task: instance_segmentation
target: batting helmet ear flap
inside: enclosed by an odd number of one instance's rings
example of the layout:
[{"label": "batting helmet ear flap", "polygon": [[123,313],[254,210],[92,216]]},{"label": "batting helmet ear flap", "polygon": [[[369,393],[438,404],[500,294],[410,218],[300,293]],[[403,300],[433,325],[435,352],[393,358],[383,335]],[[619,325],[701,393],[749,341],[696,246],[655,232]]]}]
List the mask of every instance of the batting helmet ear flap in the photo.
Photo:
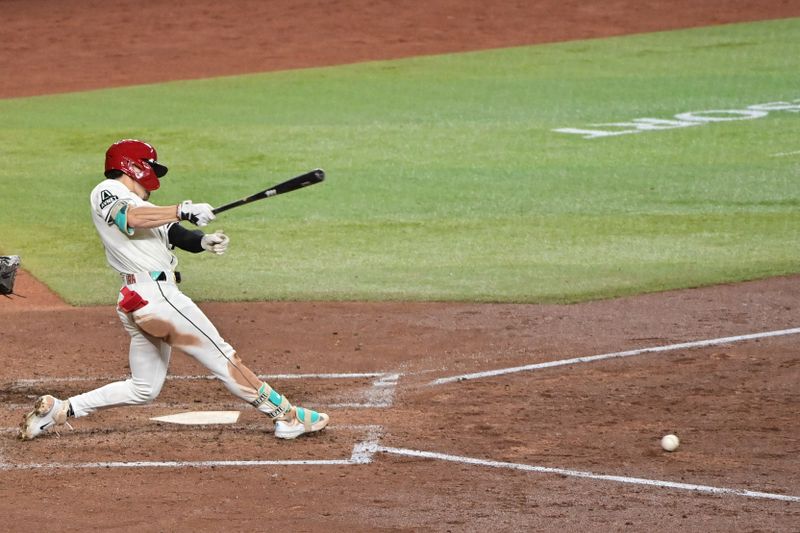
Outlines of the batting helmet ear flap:
[{"label": "batting helmet ear flap", "polygon": [[122,156],[119,161],[119,167],[122,172],[141,184],[146,190],[151,191],[157,190],[160,186],[159,180],[153,168],[144,160],[137,160],[126,156]]}]

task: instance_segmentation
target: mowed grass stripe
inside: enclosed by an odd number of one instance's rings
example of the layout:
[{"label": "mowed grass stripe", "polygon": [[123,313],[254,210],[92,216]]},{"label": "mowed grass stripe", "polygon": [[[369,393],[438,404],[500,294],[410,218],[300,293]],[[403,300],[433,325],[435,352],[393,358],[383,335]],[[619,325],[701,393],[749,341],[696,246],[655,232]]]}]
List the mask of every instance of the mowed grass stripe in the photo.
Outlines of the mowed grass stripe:
[{"label": "mowed grass stripe", "polygon": [[800,256],[796,244],[800,232],[798,160],[771,155],[799,149],[800,113],[772,112],[764,118],[590,140],[552,130],[714,109],[741,109],[752,104],[800,99],[799,19],[791,19],[645,35],[185,82],[1,101],[0,159],[4,192],[0,196],[0,252],[21,254],[24,266],[73,304],[107,304],[119,282],[106,265],[90,219],[87,194],[101,177],[104,148],[120,137],[143,138],[155,144],[171,171],[152,200],[163,205],[189,199],[220,205],[316,167],[326,168],[324,184],[224,213],[210,229],[223,228],[232,238],[231,250],[223,258],[179,253],[187,291],[199,300],[364,299],[566,302],[797,272]]}]

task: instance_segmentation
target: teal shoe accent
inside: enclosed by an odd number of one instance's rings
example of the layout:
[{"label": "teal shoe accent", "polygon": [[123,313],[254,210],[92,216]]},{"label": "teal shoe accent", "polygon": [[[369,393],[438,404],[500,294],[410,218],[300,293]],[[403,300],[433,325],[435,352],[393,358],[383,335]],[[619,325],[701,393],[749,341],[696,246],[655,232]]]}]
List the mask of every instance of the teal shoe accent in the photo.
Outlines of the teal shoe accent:
[{"label": "teal shoe accent", "polygon": [[302,422],[306,421],[305,417],[306,413],[310,413],[311,419],[312,424],[316,423],[319,419],[319,415],[317,412],[310,409],[306,409],[301,407],[296,407],[298,419]]}]

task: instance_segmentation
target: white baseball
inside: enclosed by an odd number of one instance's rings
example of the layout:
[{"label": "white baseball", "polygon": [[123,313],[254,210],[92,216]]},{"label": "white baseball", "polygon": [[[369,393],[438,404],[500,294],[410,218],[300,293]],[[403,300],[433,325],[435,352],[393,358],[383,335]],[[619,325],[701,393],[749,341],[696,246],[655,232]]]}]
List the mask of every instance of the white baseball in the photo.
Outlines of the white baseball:
[{"label": "white baseball", "polygon": [[661,447],[666,451],[670,452],[675,451],[678,447],[680,442],[678,437],[673,434],[669,434],[662,437],[661,442]]}]

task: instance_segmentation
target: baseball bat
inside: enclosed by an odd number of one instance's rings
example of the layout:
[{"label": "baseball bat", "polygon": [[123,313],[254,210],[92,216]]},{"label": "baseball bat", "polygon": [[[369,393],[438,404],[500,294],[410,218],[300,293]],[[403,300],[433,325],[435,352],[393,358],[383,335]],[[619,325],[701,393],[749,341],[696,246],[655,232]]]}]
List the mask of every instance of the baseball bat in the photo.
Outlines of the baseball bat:
[{"label": "baseball bat", "polygon": [[212,210],[213,214],[218,214],[227,210],[259,200],[272,197],[281,194],[289,192],[315,184],[324,180],[325,176],[324,170],[319,168],[300,175],[244,198],[217,207]]}]

